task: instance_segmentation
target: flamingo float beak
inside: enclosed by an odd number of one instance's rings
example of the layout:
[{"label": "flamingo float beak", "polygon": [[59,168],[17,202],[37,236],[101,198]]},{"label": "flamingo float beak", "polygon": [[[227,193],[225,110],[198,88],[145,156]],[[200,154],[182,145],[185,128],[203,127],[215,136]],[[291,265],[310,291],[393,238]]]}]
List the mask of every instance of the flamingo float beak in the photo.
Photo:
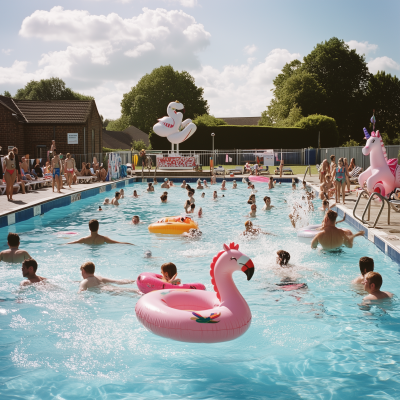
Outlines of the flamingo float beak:
[{"label": "flamingo float beak", "polygon": [[246,274],[248,282],[252,277],[254,273],[254,265],[251,259],[247,257],[243,257],[243,255],[238,261],[239,264],[244,266],[240,269]]}]

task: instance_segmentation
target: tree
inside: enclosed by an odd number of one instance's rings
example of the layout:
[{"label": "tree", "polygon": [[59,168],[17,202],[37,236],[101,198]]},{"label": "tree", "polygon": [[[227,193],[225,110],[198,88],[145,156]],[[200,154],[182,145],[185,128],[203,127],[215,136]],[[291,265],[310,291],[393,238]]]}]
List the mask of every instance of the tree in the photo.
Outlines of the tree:
[{"label": "tree", "polygon": [[39,101],[58,100],[92,100],[93,97],[80,94],[69,88],[66,88],[65,82],[58,78],[54,78],[47,79],[43,79],[39,81],[29,81],[24,88],[18,89],[14,99],[21,100],[35,100]]},{"label": "tree", "polygon": [[121,116],[121,117],[115,120],[109,120],[108,124],[104,127],[106,127],[106,130],[115,131],[122,131],[128,127],[129,127],[129,118],[125,116]]},{"label": "tree", "polygon": [[208,114],[204,114],[202,115],[196,116],[194,120],[193,121],[197,127],[204,126],[214,126],[229,125],[222,119],[220,119]]},{"label": "tree", "polygon": [[276,126],[279,127],[293,127],[303,118],[302,111],[301,107],[298,107],[296,103],[290,110],[287,118],[277,122]]},{"label": "tree", "polygon": [[107,128],[107,127],[111,120],[110,120],[106,118],[103,122],[103,127],[106,128]]},{"label": "tree", "polygon": [[360,143],[359,143],[353,139],[351,139],[341,145],[341,147],[347,147],[360,146]]},{"label": "tree", "polygon": [[4,90],[3,96],[11,98],[12,96],[10,92],[6,90],[5,92]]},{"label": "tree", "polygon": [[321,141],[323,141],[324,136],[329,136],[330,138],[329,142],[332,143],[332,139],[334,139],[333,142],[338,141],[339,135],[337,126],[336,121],[332,118],[327,116],[314,114],[303,118],[294,126],[296,127],[304,129],[310,132],[316,133],[320,132]]},{"label": "tree", "polygon": [[128,93],[124,94],[121,104],[122,108],[122,116],[127,118],[130,124],[148,133],[157,120],[165,115],[168,104],[172,101],[177,100],[184,104],[186,112],[184,118],[189,118],[194,119],[196,115],[200,115],[207,114],[209,110],[208,102],[203,98],[203,88],[196,86],[193,78],[187,71],[177,72],[169,65],[160,67],[155,69],[149,74],[144,75],[134,87]]},{"label": "tree", "polygon": [[371,76],[368,88],[368,100],[369,110],[375,109],[375,114],[377,121],[376,128],[387,133],[389,140],[398,142],[398,137],[400,134],[400,119],[399,115],[400,111],[400,81],[397,77],[390,74],[387,74],[383,71],[378,71],[377,74]]},{"label": "tree", "polygon": [[312,50],[310,54],[304,57],[302,69],[315,76],[316,80],[324,89],[327,95],[326,106],[326,114],[334,118],[339,128],[340,136],[341,140],[350,136],[357,139],[359,130],[365,123],[366,114],[365,116],[366,97],[370,75],[368,69],[364,56],[357,54],[356,50],[350,50],[349,46],[342,40],[334,37],[329,40],[319,44]]},{"label": "tree", "polygon": [[133,141],[132,141],[131,145],[133,149],[140,152],[142,149],[147,150],[151,150],[151,144],[148,146],[146,145],[144,141],[140,139],[141,140]]}]

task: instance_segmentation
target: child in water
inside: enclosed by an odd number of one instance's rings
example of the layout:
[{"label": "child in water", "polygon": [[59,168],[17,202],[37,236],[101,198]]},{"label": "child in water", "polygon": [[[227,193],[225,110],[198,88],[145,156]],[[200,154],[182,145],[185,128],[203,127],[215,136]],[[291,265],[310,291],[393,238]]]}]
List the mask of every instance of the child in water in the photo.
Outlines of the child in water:
[{"label": "child in water", "polygon": [[283,250],[279,250],[278,252],[277,250],[277,262],[281,267],[286,266],[287,266],[290,259],[290,254],[287,252]]},{"label": "child in water", "polygon": [[181,280],[180,279],[176,279],[177,273],[178,275],[176,265],[170,262],[168,263],[164,263],[161,267],[161,273],[163,277],[160,279],[164,282],[165,282],[169,283],[173,285],[177,285],[181,284]]}]

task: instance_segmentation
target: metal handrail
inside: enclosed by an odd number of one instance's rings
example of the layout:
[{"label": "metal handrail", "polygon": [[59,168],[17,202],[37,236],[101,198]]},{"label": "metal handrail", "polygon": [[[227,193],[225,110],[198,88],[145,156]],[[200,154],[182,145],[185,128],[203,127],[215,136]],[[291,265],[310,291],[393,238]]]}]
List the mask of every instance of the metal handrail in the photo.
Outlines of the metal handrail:
[{"label": "metal handrail", "polygon": [[[375,228],[384,208],[386,201],[388,208],[388,225],[390,225],[390,205],[387,199],[380,194],[381,193],[374,192],[370,195],[368,194],[370,193],[363,189],[359,195],[355,205],[353,209],[353,216],[364,224],[369,225],[367,226],[372,225],[372,229],[373,228]],[[371,201],[373,200],[374,196],[376,196],[381,200],[382,204],[376,219],[374,223],[372,224],[368,222],[370,218],[370,209]],[[360,218],[356,216],[356,209],[358,205],[363,193],[365,193],[369,198],[364,210],[363,214],[362,215],[360,220]],[[364,218],[367,211],[368,211],[368,220],[367,222]]]},{"label": "metal handrail", "polygon": [[304,178],[303,176],[303,181],[304,181],[307,174],[307,171],[309,171],[311,177],[311,167],[312,166],[308,165],[305,171]]}]

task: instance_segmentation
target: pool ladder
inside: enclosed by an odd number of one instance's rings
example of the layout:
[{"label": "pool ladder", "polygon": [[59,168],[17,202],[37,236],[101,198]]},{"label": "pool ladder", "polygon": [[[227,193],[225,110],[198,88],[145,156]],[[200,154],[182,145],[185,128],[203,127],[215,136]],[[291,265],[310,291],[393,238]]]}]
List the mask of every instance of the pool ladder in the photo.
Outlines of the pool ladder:
[{"label": "pool ladder", "polygon": [[311,167],[312,166],[308,165],[305,171],[304,178],[303,176],[303,181],[305,181],[305,178],[307,174],[307,170],[308,171],[310,176],[311,176]]},{"label": "pool ladder", "polygon": [[[390,225],[390,212],[391,206],[388,200],[379,193],[375,192],[370,195],[366,190],[362,190],[359,194],[355,205],[353,209],[353,216],[358,220],[364,224],[368,225],[370,227],[375,228],[384,208],[386,202],[388,209],[388,225]],[[375,196],[379,198],[382,204],[376,219],[374,223],[368,222],[370,219],[370,210],[371,202]],[[356,209],[363,194],[366,194],[368,201],[360,219],[356,214]],[[368,210],[368,216],[367,220],[364,219]]]}]

